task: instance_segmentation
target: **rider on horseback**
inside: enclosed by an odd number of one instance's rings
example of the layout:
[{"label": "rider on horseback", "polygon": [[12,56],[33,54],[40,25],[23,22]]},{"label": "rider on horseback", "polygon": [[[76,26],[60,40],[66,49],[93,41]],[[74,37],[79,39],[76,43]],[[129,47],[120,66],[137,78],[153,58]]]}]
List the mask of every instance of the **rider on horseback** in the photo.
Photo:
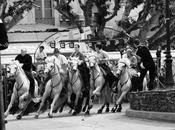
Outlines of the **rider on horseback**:
[{"label": "rider on horseback", "polygon": [[70,57],[78,57],[80,61],[79,62],[78,68],[80,72],[84,85],[84,89],[87,90],[88,90],[88,89],[90,85],[89,83],[90,83],[89,79],[90,81],[90,75],[89,70],[86,64],[84,55],[79,51],[80,47],[79,44],[75,44],[74,48],[75,50],[71,55]]},{"label": "rider on horseback", "polygon": [[29,91],[30,96],[34,97],[34,93],[35,85],[34,78],[32,72],[32,58],[28,53],[27,55],[27,50],[25,49],[21,49],[21,54],[17,55],[15,59],[16,60],[17,60],[21,63],[23,63],[23,66],[22,67],[26,75],[30,82],[30,86]]},{"label": "rider on horseback", "polygon": [[[109,84],[109,87],[112,88],[113,83],[116,81],[118,81],[118,78],[114,76],[114,75],[111,71],[111,70],[106,64],[103,60],[105,60],[109,59],[109,57],[107,53],[103,50],[102,49],[102,45],[100,44],[96,44],[95,47],[97,57],[99,61],[98,65],[99,63],[99,65],[105,72],[106,73],[105,78]],[[100,91],[95,93],[98,95],[99,95],[102,88],[98,90]]]},{"label": "rider on horseback", "polygon": [[128,46],[127,45],[125,53],[123,54],[123,58],[127,60],[124,60],[128,63],[126,63],[128,66],[128,71],[131,77],[131,79],[132,85],[135,87],[132,87],[132,91],[137,91],[137,90],[140,85],[138,84],[138,80],[139,74],[138,76],[137,66],[138,62],[136,56],[135,56],[132,48]]},{"label": "rider on horseback", "polygon": [[[66,69],[67,68],[68,62],[67,58],[63,55],[61,54],[60,53],[59,49],[57,48],[55,48],[53,54],[54,55],[49,58],[49,61],[55,62],[55,63],[57,66],[60,72],[63,76],[66,76],[64,77],[65,81],[65,85],[66,87],[66,83],[67,75],[64,69],[63,68],[64,65]],[[48,75],[44,81],[43,86],[44,84],[44,87],[47,82],[48,81],[50,81],[48,80],[52,77]],[[47,58],[46,61],[48,60]]]}]

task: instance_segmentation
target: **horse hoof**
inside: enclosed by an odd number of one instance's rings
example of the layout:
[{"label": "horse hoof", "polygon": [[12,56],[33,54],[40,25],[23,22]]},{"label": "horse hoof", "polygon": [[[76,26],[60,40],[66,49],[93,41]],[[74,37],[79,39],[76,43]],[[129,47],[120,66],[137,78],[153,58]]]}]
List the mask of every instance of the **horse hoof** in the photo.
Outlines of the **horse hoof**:
[{"label": "horse hoof", "polygon": [[86,108],[87,107],[83,107],[82,112],[85,112]]},{"label": "horse hoof", "polygon": [[53,117],[52,113],[51,115],[49,111],[48,116],[49,118],[53,118]]},{"label": "horse hoof", "polygon": [[5,125],[7,123],[9,122],[6,120],[4,120]]},{"label": "horse hoof", "polygon": [[91,112],[87,111],[86,110],[85,115],[90,115],[90,113]]},{"label": "horse hoof", "polygon": [[100,108],[97,113],[100,114],[102,113],[102,110]]},{"label": "horse hoof", "polygon": [[62,113],[63,109],[62,107],[59,111],[59,113]]},{"label": "horse hoof", "polygon": [[18,120],[19,120],[23,117],[20,115],[19,115],[15,118]]},{"label": "horse hoof", "polygon": [[74,116],[78,115],[77,114],[77,112],[75,111],[71,114]]},{"label": "horse hoof", "polygon": [[105,112],[108,113],[110,111],[109,107],[108,109],[107,107]]},{"label": "horse hoof", "polygon": [[39,115],[37,113],[34,118],[37,119],[39,118]]},{"label": "horse hoof", "polygon": [[122,108],[118,108],[117,111],[117,112],[121,112]]},{"label": "horse hoof", "polygon": [[112,108],[111,112],[114,113],[115,113],[116,109],[115,107],[113,108]]}]

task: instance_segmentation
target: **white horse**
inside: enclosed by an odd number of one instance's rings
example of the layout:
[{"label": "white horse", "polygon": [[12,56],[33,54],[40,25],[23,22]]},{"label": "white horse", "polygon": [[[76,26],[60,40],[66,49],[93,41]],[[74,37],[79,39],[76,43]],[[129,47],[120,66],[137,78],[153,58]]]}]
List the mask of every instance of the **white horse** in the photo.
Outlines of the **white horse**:
[{"label": "white horse", "polygon": [[58,100],[63,87],[63,78],[61,76],[60,70],[59,70],[57,65],[55,64],[56,63],[55,62],[51,62],[51,61],[46,64],[46,66],[45,71],[43,71],[51,76],[51,78],[47,83],[45,89],[45,91],[43,95],[42,101],[38,110],[35,116],[35,118],[38,118],[40,113],[41,113],[41,110],[44,105],[45,101],[46,100],[48,96],[52,96],[50,97],[54,99],[53,100],[51,104],[50,113],[49,111],[48,115],[51,119],[53,116],[53,110],[57,100]]},{"label": "white horse", "polygon": [[[74,109],[75,111],[74,110],[73,115],[75,115],[80,112],[77,111],[78,108],[77,107],[79,98],[80,98],[81,95],[82,97],[82,91],[83,83],[82,78],[79,71],[78,67],[79,59],[74,57],[72,59],[71,57],[68,61],[69,65],[69,71],[68,86],[68,103],[72,105],[76,108]],[[73,103],[73,105],[71,102],[71,95],[74,94],[76,95],[75,100]]]},{"label": "white horse", "polygon": [[[117,87],[118,91],[118,97],[117,101],[116,101],[114,106],[111,111],[114,112],[121,112],[122,108],[122,101],[128,92],[130,92],[131,88],[135,86],[132,86],[131,77],[131,75],[130,75],[128,66],[124,58],[122,60],[121,58],[118,62],[118,68],[116,74],[119,75],[119,79]],[[143,85],[143,86],[144,91],[147,87],[147,82],[146,78],[144,78]]]},{"label": "white horse", "polygon": [[[16,82],[15,82],[12,95],[11,98],[10,104],[9,104],[7,109],[5,113],[4,114],[6,118],[9,114],[9,112],[13,105],[15,101],[15,100],[19,98],[19,107],[21,111],[21,112],[17,117],[17,119],[21,119],[28,105],[32,99],[29,95],[29,91],[30,83],[25,73],[21,67],[22,67],[22,63],[21,65],[18,61],[14,61],[10,64],[9,68],[10,70],[10,74],[15,77]],[[35,79],[35,90],[34,94],[36,98],[38,95],[38,84]]]},{"label": "white horse", "polygon": [[[109,112],[109,108],[110,96],[109,97],[110,93],[110,90],[108,85],[109,85],[106,81],[104,75],[105,74],[104,70],[101,70],[103,69],[99,67],[97,59],[95,55],[91,55],[89,56],[88,57],[90,70],[91,74],[90,81],[91,88],[90,92],[90,96],[91,98],[95,96],[99,96],[101,91],[105,93],[103,93],[104,95],[104,99],[105,101],[103,105],[98,111],[97,113],[102,113],[104,107],[106,106],[107,108],[106,107],[106,112]],[[104,91],[101,90],[103,89]]]}]

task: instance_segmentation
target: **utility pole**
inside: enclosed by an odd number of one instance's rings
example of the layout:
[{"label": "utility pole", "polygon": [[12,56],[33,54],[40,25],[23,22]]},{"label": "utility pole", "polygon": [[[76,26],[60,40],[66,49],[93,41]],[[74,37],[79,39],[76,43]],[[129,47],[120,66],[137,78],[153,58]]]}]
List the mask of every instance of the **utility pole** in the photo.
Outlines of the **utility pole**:
[{"label": "utility pole", "polygon": [[[4,113],[4,107],[3,92],[2,77],[2,70],[1,66],[2,68],[1,63],[1,51],[0,54],[0,130],[5,130],[5,126]],[[1,24],[4,22],[1,20],[2,16],[1,18],[3,11],[2,12],[3,9],[3,3],[7,0],[0,0],[0,24]],[[0,31],[1,31],[0,35],[1,33],[0,40],[0,44],[3,44],[4,36],[3,38],[4,34],[5,33],[6,33],[4,29],[2,29],[2,25]]]},{"label": "utility pole", "polygon": [[171,56],[172,58],[171,53],[170,38],[170,13],[169,4],[169,0],[166,0],[165,6],[166,4],[166,29],[167,33],[166,37],[167,41],[166,58],[165,60],[166,62],[166,85],[171,86],[173,85],[174,81],[173,82],[172,69],[172,60]]},{"label": "utility pole", "polygon": [[2,68],[1,63],[1,52],[0,54],[0,130],[5,130],[5,126],[4,113],[4,106],[3,95],[3,91],[2,78],[2,70],[1,66]]}]

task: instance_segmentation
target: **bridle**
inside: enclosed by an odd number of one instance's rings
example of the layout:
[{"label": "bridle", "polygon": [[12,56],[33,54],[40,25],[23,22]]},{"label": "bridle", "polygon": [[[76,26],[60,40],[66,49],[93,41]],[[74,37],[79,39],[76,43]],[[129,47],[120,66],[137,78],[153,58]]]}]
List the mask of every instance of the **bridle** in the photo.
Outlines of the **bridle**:
[{"label": "bridle", "polygon": [[[59,74],[61,72],[59,72],[59,68],[57,67],[55,63],[53,63],[54,65],[48,72],[48,74],[52,77],[51,80],[52,85],[52,89],[56,87],[57,86],[59,86],[62,80],[61,76],[60,74],[60,79],[58,83],[57,84],[53,86],[53,77]],[[58,70],[58,72],[57,72],[53,74],[51,73],[56,71],[56,66]]]}]

